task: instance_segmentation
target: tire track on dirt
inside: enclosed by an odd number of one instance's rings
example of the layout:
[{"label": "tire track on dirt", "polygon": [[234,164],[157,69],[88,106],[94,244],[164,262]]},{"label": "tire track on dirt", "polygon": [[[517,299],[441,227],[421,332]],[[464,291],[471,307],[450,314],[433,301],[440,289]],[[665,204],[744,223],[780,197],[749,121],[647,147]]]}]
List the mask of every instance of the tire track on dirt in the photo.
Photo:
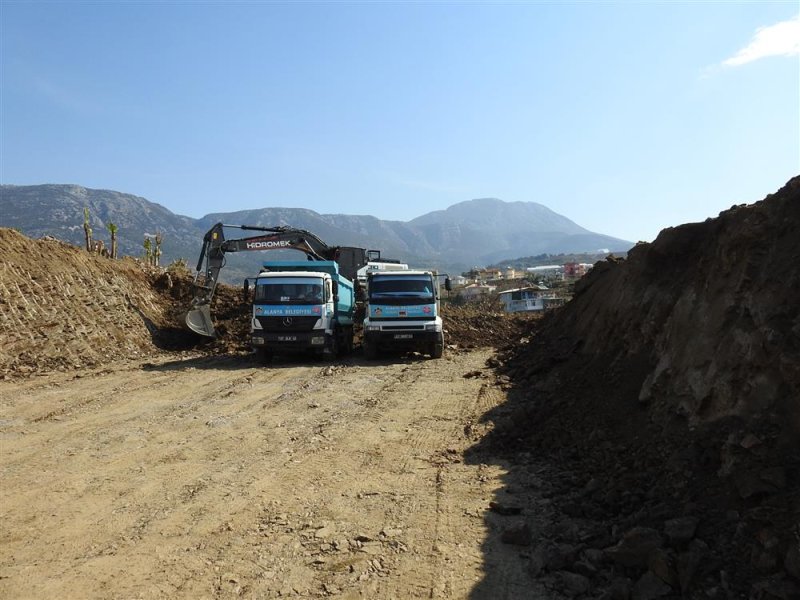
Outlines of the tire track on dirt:
[{"label": "tire track on dirt", "polygon": [[[427,597],[437,586],[439,566],[430,567],[432,555],[437,553],[442,506],[436,484],[441,482],[442,467],[436,464],[437,453],[445,449],[448,439],[459,433],[462,411],[472,412],[474,403],[469,393],[453,407],[454,398],[459,396],[459,389],[453,390],[453,373],[448,369],[437,370],[436,364],[422,363],[393,374],[374,388],[362,388],[358,395],[366,399],[377,393],[386,398],[363,413],[342,439],[331,433],[337,451],[316,456],[305,455],[291,464],[293,473],[304,473],[298,480],[323,482],[307,491],[312,498],[323,488],[337,499],[335,513],[322,501],[307,500],[302,506],[308,514],[323,515],[323,522],[335,520],[339,527],[333,535],[349,535],[348,548],[361,537],[379,564],[362,559],[363,549],[354,550],[356,558],[333,563],[333,572],[323,566],[314,579],[322,588],[333,580],[333,588],[353,587],[353,577],[361,592],[369,597],[380,597],[384,592],[397,597]],[[389,573],[400,571],[409,546],[413,548],[416,585],[398,590],[384,584]],[[413,522],[419,513],[434,518],[432,537],[428,526],[413,526],[407,530],[392,525]],[[357,486],[348,488],[348,480],[337,474],[361,471],[365,482],[375,482],[369,487]],[[324,541],[320,545],[312,529],[304,547],[312,547],[316,557],[324,557],[329,553]],[[409,382],[418,383],[423,370],[425,375],[423,393],[409,394]],[[380,534],[387,530],[404,530],[401,539]],[[402,404],[401,416],[392,411],[393,420],[386,418],[385,412]],[[343,574],[335,571],[343,564],[357,571]],[[432,380],[441,380],[438,386],[441,392],[431,393]],[[358,527],[359,523],[372,523],[372,528]],[[391,397],[391,392],[400,393],[401,397]],[[473,382],[466,382],[465,387],[474,387]],[[463,381],[459,371],[456,382]],[[347,441],[360,440],[355,445]]]}]

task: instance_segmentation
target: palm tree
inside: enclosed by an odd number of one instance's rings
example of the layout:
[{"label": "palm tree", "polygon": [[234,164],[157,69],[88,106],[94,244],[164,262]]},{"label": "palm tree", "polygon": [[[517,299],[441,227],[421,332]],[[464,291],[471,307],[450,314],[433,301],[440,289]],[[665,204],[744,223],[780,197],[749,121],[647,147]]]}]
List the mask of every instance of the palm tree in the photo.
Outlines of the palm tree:
[{"label": "palm tree", "polygon": [[84,207],[84,222],[83,226],[85,234],[85,239],[86,247],[87,251],[91,252],[93,251],[92,236],[92,230],[89,223],[89,211],[88,207]]},{"label": "palm tree", "polygon": [[147,265],[152,265],[153,260],[152,243],[150,237],[145,236],[143,245],[145,250],[145,255]]},{"label": "palm tree", "polygon": [[110,222],[106,224],[111,236],[111,258],[116,260],[117,256],[117,238],[118,226]]},{"label": "palm tree", "polygon": [[160,231],[157,231],[155,235],[155,247],[153,255],[154,257],[154,266],[158,267],[160,262],[161,250],[161,245],[163,237]]}]

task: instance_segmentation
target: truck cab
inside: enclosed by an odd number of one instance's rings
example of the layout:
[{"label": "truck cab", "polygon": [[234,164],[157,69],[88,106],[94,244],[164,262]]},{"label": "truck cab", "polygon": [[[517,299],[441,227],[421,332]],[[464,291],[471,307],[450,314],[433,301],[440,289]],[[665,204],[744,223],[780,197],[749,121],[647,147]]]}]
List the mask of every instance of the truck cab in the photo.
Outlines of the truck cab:
[{"label": "truck cab", "polygon": [[443,355],[444,341],[442,321],[439,308],[439,291],[438,278],[434,272],[419,270],[375,270],[367,273],[366,296],[367,300],[363,347],[365,356],[369,359],[375,358],[380,350],[414,350],[428,354],[435,359]]},{"label": "truck cab", "polygon": [[326,358],[333,358],[342,352],[351,351],[353,343],[353,324],[354,298],[352,282],[339,275],[336,263],[332,261],[282,261],[266,263],[254,282],[251,328],[251,345],[264,360],[271,359],[274,354],[311,352]]},{"label": "truck cab", "polygon": [[357,280],[360,286],[365,289],[367,284],[367,275],[372,272],[385,270],[389,271],[408,270],[409,268],[407,264],[396,261],[381,260],[375,261],[370,260],[366,265],[360,268],[357,272]]}]

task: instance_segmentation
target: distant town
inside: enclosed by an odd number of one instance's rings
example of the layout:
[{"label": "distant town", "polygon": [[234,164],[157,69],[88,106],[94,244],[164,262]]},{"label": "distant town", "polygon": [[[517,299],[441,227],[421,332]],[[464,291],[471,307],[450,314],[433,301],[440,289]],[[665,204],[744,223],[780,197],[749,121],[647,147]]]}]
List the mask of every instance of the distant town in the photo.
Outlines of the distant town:
[{"label": "distant town", "polygon": [[511,260],[506,266],[497,265],[481,268],[477,267],[452,278],[453,290],[452,298],[455,303],[464,303],[495,298],[502,304],[505,311],[511,313],[544,311],[564,304],[572,295],[574,282],[585,275],[597,261],[606,259],[610,254],[608,249],[601,249],[594,253],[553,255],[547,254]]}]

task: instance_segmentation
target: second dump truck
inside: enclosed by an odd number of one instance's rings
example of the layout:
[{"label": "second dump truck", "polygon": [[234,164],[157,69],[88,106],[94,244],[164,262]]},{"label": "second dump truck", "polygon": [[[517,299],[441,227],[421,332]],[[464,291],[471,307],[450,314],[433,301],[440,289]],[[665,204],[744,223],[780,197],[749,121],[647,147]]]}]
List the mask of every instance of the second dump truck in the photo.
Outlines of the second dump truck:
[{"label": "second dump truck", "polygon": [[[380,271],[376,270],[367,273],[367,304],[363,330],[363,349],[367,359],[375,358],[380,350],[415,350],[437,358],[442,357],[444,346],[444,333],[440,313],[438,276],[432,271],[414,270]],[[445,280],[445,289],[450,289],[450,278]]]}]

